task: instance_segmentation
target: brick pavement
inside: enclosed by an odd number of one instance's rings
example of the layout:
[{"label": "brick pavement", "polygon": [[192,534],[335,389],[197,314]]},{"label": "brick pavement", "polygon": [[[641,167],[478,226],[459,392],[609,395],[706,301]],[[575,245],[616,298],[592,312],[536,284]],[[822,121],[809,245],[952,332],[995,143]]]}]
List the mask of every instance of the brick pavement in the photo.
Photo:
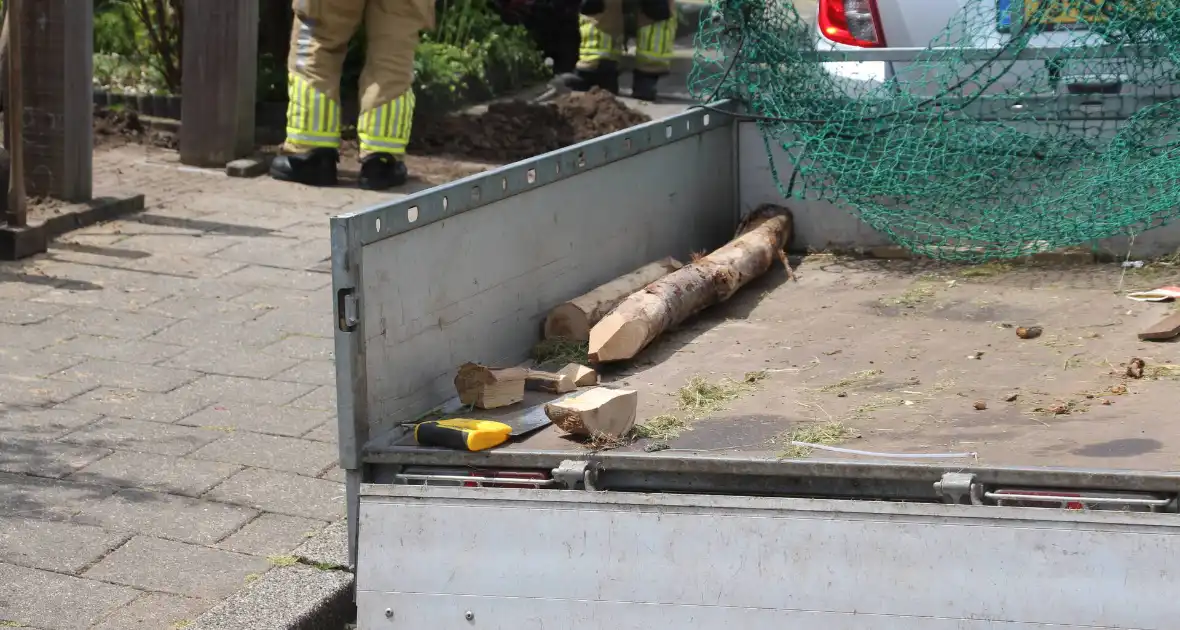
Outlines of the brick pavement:
[{"label": "brick pavement", "polygon": [[0,266],[0,582],[16,588],[0,597],[0,619],[46,630],[179,628],[253,580],[306,539],[344,516],[342,474],[337,465],[327,217],[347,208],[394,197],[351,189],[317,190],[260,179],[230,179],[219,173],[180,168],[172,153],[129,146],[96,154],[96,185],[146,193],[148,207],[142,215],[68,234],[38,258]]}]

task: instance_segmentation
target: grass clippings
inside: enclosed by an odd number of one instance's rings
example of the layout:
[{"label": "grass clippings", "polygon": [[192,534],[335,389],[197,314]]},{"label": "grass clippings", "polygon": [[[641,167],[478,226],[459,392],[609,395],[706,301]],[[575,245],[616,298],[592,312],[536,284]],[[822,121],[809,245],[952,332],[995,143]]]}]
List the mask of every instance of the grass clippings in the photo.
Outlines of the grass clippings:
[{"label": "grass clippings", "polygon": [[690,429],[693,421],[723,408],[730,402],[744,394],[755,390],[768,375],[766,370],[747,372],[740,381],[726,377],[714,383],[700,376],[691,377],[677,392],[677,408],[675,413],[662,414],[636,426],[632,433],[634,438],[649,438],[659,444],[665,444]]},{"label": "grass clippings", "polygon": [[985,263],[965,267],[958,269],[956,275],[961,278],[970,279],[991,278],[1005,274],[1013,269],[1013,264],[1009,262],[992,261]]},{"label": "grass clippings", "polygon": [[291,555],[272,555],[267,558],[268,562],[275,567],[284,567],[293,566],[299,563],[299,559]]},{"label": "grass clippings", "polygon": [[798,425],[777,440],[785,445],[779,455],[779,459],[797,459],[809,456],[814,449],[795,442],[822,445],[832,445],[840,443],[854,436],[855,432],[841,422],[833,420],[824,422],[812,422]]},{"label": "grass clippings", "polygon": [[544,340],[534,346],[530,354],[530,358],[539,365],[558,364],[563,366],[569,363],[576,363],[587,366],[589,362],[588,351],[588,342],[579,342],[558,338]]},{"label": "grass clippings", "polygon": [[880,303],[885,306],[891,307],[914,308],[927,302],[935,296],[936,292],[936,284],[920,281],[912,286],[899,296],[885,298],[881,298]]},{"label": "grass clippings", "polygon": [[1157,365],[1150,365],[1144,371],[1144,377],[1153,380],[1180,380],[1180,365],[1174,364],[1161,364]]},{"label": "grass clippings", "polygon": [[836,382],[820,388],[819,392],[830,393],[843,391],[853,387],[863,385],[883,375],[883,371],[878,369],[872,369],[870,370],[865,370],[854,373]]}]

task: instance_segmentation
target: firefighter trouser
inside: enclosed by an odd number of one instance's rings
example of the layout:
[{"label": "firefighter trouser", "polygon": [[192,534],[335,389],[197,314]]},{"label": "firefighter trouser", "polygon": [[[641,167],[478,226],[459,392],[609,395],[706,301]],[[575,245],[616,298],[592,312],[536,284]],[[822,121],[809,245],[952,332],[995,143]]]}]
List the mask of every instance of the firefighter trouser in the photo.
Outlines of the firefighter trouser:
[{"label": "firefighter trouser", "polygon": [[294,26],[288,65],[288,105],[285,152],[300,152],[319,147],[336,148],[340,145],[340,106],[341,76],[349,41],[362,22],[365,26],[366,54],[359,81],[360,109],[357,129],[362,157],[374,153],[403,154],[409,140],[415,100],[412,89],[414,54],[420,31],[434,27],[434,0],[293,0]]},{"label": "firefighter trouser", "polygon": [[[623,0],[601,0],[601,11],[591,15],[582,15],[580,19],[580,32],[581,40],[578,65],[578,69],[593,70],[601,60],[618,60],[621,55],[625,36],[624,25]],[[655,22],[641,10],[638,15],[638,30],[636,38],[636,70],[659,75],[669,73],[677,24],[677,19],[674,0],[668,0],[670,18]]]}]

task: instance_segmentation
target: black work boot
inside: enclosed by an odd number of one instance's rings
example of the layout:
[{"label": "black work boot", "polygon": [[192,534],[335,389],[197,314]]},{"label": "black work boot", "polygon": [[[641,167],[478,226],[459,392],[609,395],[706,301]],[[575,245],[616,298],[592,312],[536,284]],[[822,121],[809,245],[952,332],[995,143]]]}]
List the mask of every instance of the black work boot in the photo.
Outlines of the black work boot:
[{"label": "black work boot", "polygon": [[558,75],[553,82],[555,86],[578,92],[585,92],[595,86],[617,95],[619,91],[618,72],[618,64],[614,61],[600,61],[595,69],[577,69],[573,72]]},{"label": "black work boot", "polygon": [[279,155],[272,160],[269,171],[271,177],[277,180],[294,182],[314,186],[335,186],[337,182],[337,163],[340,155],[336,149],[326,148],[315,148],[303,153],[291,155]]},{"label": "black work boot", "polygon": [[358,183],[360,188],[370,190],[383,190],[404,185],[408,178],[408,172],[404,162],[387,153],[373,153],[362,159]]},{"label": "black work boot", "polygon": [[632,96],[637,99],[652,102],[656,101],[657,95],[657,86],[660,75],[638,70],[634,70],[632,76]]}]

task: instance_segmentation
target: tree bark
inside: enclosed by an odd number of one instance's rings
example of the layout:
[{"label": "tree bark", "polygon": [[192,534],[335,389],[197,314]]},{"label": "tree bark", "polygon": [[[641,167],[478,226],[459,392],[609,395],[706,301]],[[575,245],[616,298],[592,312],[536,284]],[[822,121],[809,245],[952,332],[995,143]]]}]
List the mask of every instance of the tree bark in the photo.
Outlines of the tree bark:
[{"label": "tree bark", "polygon": [[604,317],[630,294],[682,267],[681,263],[670,257],[648,264],[598,287],[590,292],[565,303],[559,305],[551,310],[544,322],[544,339],[566,339],[572,341],[584,341],[589,339],[590,328]]},{"label": "tree bark", "polygon": [[640,352],[660,334],[706,308],[729,299],[740,288],[769,269],[776,259],[782,259],[782,252],[791,231],[791,214],[787,208],[768,204],[758,208],[744,221],[737,236],[723,247],[650,284],[628,297],[591,329],[589,337],[589,358],[595,362],[610,362],[630,359]]},{"label": "tree bark", "polygon": [[637,406],[637,392],[633,390],[614,389],[598,387],[562,399],[545,405],[545,413],[559,428],[574,435],[596,437],[601,436],[618,438],[626,434],[635,426]]}]

